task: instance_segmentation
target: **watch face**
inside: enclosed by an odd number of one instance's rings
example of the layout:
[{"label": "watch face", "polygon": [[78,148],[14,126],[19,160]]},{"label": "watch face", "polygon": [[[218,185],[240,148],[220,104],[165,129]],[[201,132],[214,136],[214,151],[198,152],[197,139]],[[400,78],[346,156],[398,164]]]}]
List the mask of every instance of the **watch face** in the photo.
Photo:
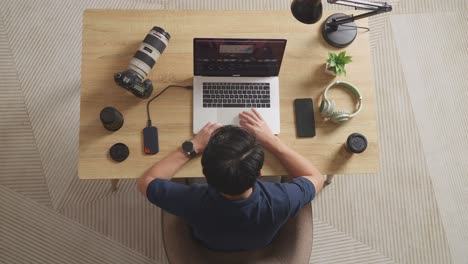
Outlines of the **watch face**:
[{"label": "watch face", "polygon": [[186,141],[182,144],[182,148],[187,155],[191,157],[195,156],[196,155],[195,150],[193,147],[193,143],[189,141]]},{"label": "watch face", "polygon": [[184,151],[184,152],[189,153],[193,151],[194,151],[194,147],[193,143],[189,141],[185,141],[182,145],[182,147]]}]

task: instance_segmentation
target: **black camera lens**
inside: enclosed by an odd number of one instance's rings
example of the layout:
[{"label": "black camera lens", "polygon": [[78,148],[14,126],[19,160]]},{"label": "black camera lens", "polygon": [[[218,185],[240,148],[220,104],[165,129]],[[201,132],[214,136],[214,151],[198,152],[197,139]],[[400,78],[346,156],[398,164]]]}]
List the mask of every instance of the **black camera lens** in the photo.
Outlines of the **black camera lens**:
[{"label": "black camera lens", "polygon": [[100,115],[100,119],[104,127],[105,128],[110,131],[115,131],[121,128],[124,122],[123,116],[119,111],[112,107],[106,107],[101,110]]},{"label": "black camera lens", "polygon": [[358,154],[364,152],[368,146],[368,142],[365,136],[359,133],[352,133],[348,138],[346,142],[346,148],[350,153],[354,153]]}]

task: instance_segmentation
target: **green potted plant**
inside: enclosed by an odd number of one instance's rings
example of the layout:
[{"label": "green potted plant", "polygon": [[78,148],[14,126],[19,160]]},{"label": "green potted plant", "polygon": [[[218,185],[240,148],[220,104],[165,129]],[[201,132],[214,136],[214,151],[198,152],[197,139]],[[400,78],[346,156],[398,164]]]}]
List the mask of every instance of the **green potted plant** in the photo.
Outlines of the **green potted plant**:
[{"label": "green potted plant", "polygon": [[332,75],[337,76],[344,74],[346,76],[345,64],[346,65],[353,61],[351,56],[346,56],[346,51],[343,51],[338,54],[330,52],[328,54],[328,58],[326,62],[325,72]]}]

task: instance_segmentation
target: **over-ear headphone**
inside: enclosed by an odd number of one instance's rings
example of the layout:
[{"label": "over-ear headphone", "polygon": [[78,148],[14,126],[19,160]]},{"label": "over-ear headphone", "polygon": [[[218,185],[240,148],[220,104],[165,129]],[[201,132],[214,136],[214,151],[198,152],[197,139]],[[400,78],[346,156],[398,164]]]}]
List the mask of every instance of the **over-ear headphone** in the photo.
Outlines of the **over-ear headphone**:
[{"label": "over-ear headphone", "polygon": [[[321,103],[319,108],[320,114],[324,119],[329,119],[336,124],[340,124],[347,121],[358,114],[362,107],[362,97],[358,89],[353,85],[347,82],[341,81],[337,81],[330,84],[325,90],[323,94]],[[329,100],[327,97],[327,93],[330,88],[336,86],[338,86],[346,88],[350,90],[356,97],[358,101],[356,110],[352,113],[345,111],[340,111],[335,109],[336,104],[334,100]]]}]

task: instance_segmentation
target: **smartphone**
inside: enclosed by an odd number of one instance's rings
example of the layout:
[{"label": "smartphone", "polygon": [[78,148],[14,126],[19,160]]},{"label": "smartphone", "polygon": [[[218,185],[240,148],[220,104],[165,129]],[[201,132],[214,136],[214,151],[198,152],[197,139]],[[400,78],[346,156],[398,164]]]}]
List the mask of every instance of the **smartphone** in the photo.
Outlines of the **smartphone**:
[{"label": "smartphone", "polygon": [[294,100],[295,123],[297,136],[300,137],[313,137],[316,135],[314,114],[313,107],[313,103],[312,99],[308,98],[300,98]]}]

